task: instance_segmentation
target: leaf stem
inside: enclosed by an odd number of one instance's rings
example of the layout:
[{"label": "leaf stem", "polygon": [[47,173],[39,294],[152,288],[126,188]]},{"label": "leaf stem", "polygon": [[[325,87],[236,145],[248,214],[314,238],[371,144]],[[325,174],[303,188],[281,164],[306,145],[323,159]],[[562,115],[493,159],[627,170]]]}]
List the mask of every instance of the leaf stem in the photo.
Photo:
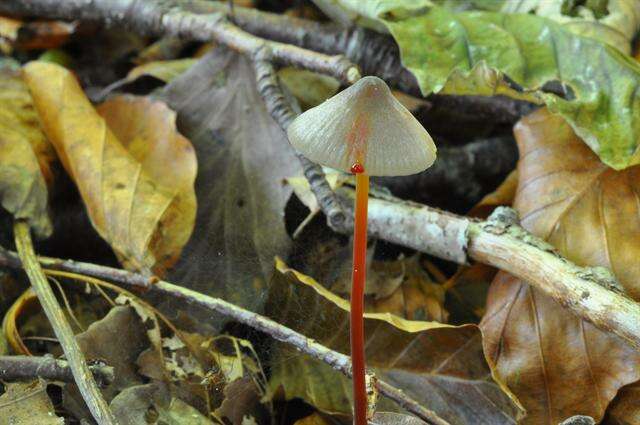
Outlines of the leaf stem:
[{"label": "leaf stem", "polygon": [[369,177],[365,172],[356,174],[356,194],[353,251],[353,267],[350,318],[351,355],[352,363],[354,410],[354,425],[367,425],[367,404],[365,374],[364,329],[364,294],[366,279],[367,226],[367,217],[369,182]]}]

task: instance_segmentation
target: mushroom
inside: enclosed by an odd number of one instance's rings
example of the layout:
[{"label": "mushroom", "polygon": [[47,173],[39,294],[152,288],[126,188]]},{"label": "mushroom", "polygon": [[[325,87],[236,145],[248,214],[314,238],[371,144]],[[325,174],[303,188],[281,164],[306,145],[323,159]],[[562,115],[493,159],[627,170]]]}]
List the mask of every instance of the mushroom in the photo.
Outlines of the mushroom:
[{"label": "mushroom", "polygon": [[429,134],[405,107],[397,101],[384,81],[376,77],[368,76],[318,106],[307,111],[296,118],[286,131],[292,145],[309,159],[323,165],[356,175],[356,191],[353,245],[353,267],[350,317],[351,349],[354,401],[354,424],[365,425],[367,420],[367,406],[365,378],[364,331],[364,295],[366,272],[367,218],[369,176],[400,176],[418,173],[430,167],[436,158],[436,148]]}]

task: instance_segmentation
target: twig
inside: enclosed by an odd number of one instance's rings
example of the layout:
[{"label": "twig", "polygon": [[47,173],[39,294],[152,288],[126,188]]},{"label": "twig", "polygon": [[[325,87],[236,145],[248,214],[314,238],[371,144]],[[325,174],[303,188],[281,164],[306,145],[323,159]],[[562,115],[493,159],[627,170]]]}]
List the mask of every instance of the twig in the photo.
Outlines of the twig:
[{"label": "twig", "polygon": [[[270,114],[285,132],[297,115],[291,105],[291,101],[287,99],[280,85],[272,63],[271,51],[266,47],[254,53],[253,61],[258,91],[262,97]],[[309,183],[310,187],[327,219],[329,226],[336,231],[342,231],[353,226],[353,218],[345,212],[337,197],[331,188],[321,167],[299,153],[297,155],[302,165],[303,173]]]},{"label": "twig", "polygon": [[[273,59],[280,64],[291,65],[331,75],[345,83],[353,83],[361,77],[357,67],[342,55],[331,56],[287,44],[262,39],[240,29],[226,20],[223,14],[204,11],[207,2],[200,1],[170,0],[116,0],[106,1],[84,0],[13,0],[0,3],[0,12],[8,14],[43,16],[50,18],[73,20],[94,20],[110,25],[121,25],[129,27],[141,34],[175,36],[196,41],[215,41],[242,53],[251,55],[264,46],[269,47]],[[195,13],[188,10],[189,5],[196,10],[199,6],[202,13]]]},{"label": "twig", "polygon": [[[416,96],[422,97],[417,81],[411,72],[402,66],[397,45],[391,36],[359,27],[345,28],[335,24],[318,22],[236,6],[234,10],[234,23],[246,31],[263,38],[291,44],[327,54],[343,54],[361,68],[363,75],[376,75],[388,82],[391,86]],[[464,112],[465,114],[482,117],[496,123],[510,124],[532,111],[536,106],[530,103],[501,96],[488,97],[478,96],[429,95],[428,98],[434,108],[443,108]],[[185,9],[198,13],[210,13],[215,12],[228,13],[228,6],[223,2],[199,2],[187,1],[182,4]]]},{"label": "twig", "polygon": [[[548,295],[580,317],[589,321],[602,330],[618,335],[635,348],[640,349],[640,305],[622,293],[621,286],[609,270],[602,267],[579,267],[557,253],[552,246],[529,233],[517,224],[517,214],[511,208],[499,207],[487,221],[477,221],[418,204],[389,197],[385,199],[369,198],[369,228],[372,236],[461,264],[466,264],[472,259],[501,269],[527,282]],[[336,194],[347,202],[352,202],[354,195],[353,188],[341,187]]]},{"label": "twig", "polygon": [[95,420],[102,425],[113,425],[117,423],[101,393],[81,350],[75,338],[72,330],[64,315],[62,310],[58,303],[46,277],[43,272],[33,249],[29,227],[26,222],[19,220],[14,223],[14,233],[17,250],[24,269],[28,276],[32,286],[62,348],[71,369],[76,384]]},{"label": "twig", "polygon": [[[70,367],[67,361],[48,356],[41,357],[35,356],[0,356],[0,380],[5,381],[13,381],[28,380],[38,377],[48,380],[67,382],[74,383],[74,378]],[[89,368],[91,372],[102,389],[111,384],[114,379],[114,368],[105,364],[101,363],[90,364]]]},{"label": "twig", "polygon": [[[127,286],[148,290],[214,311],[267,334],[279,341],[292,345],[302,352],[322,361],[347,376],[351,377],[351,363],[349,357],[341,353],[334,351],[295,331],[259,314],[241,308],[223,300],[216,298],[155,278],[127,271],[94,264],[44,257],[37,257],[41,265],[49,269],[66,271],[112,281]],[[449,424],[432,411],[426,408],[390,384],[376,378],[375,386],[381,394],[386,396],[410,412],[431,424],[438,425]],[[0,265],[15,268],[21,268],[21,263],[16,254],[0,247]]]}]

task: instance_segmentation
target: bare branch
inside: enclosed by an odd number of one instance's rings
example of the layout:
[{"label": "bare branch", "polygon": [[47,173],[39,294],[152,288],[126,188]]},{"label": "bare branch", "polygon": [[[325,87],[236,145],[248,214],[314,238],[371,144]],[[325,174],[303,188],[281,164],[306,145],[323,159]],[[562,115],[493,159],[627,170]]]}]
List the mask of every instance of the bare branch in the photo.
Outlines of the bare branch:
[{"label": "bare branch", "polygon": [[[112,281],[127,286],[155,292],[161,294],[165,297],[172,297],[193,305],[194,304],[211,311],[214,311],[267,334],[279,341],[292,345],[302,352],[324,362],[345,375],[351,378],[351,362],[349,357],[341,353],[331,350],[315,341],[262,315],[243,309],[221,299],[211,297],[175,284],[127,271],[93,264],[45,257],[39,257],[40,265],[50,269],[66,271]],[[374,384],[380,394],[384,395],[392,400],[402,407],[429,423],[435,425],[449,425],[446,421],[405,394],[401,390],[382,380],[376,379]],[[0,265],[15,268],[21,268],[21,263],[17,255],[0,247]]]},{"label": "bare branch", "polygon": [[111,412],[99,389],[97,384],[71,329],[42,269],[34,252],[28,224],[23,221],[16,221],[14,225],[15,241],[22,265],[29,278],[30,282],[62,348],[71,369],[76,384],[94,418],[99,424],[110,425],[116,425],[117,421]]},{"label": "bare branch", "polygon": [[[487,221],[477,221],[418,204],[389,197],[385,199],[369,198],[369,228],[372,236],[462,264],[468,263],[472,259],[499,268],[525,281],[550,296],[566,308],[605,331],[614,333],[636,348],[640,349],[640,305],[623,294],[613,274],[606,268],[579,267],[558,254],[552,246],[524,230],[514,221],[515,211],[501,206]],[[346,186],[336,192],[346,202],[353,202],[355,192]]]},{"label": "bare branch", "polygon": [[[73,383],[74,379],[71,369],[67,361],[49,356],[40,357],[36,356],[0,356],[0,380],[5,381],[11,381],[30,380],[38,377],[48,380]],[[98,363],[89,364],[89,368],[100,387],[103,388],[111,384],[114,379],[114,367],[108,366],[101,362]]]},{"label": "bare branch", "polygon": [[[97,1],[93,0],[20,0],[18,1],[3,1],[0,5],[0,13],[32,16],[71,20],[94,20],[110,25],[120,25],[128,27],[142,34],[175,36],[196,41],[216,41],[242,53],[251,55],[266,46],[270,49],[272,59],[280,64],[291,65],[331,75],[348,85],[360,79],[360,73],[356,66],[341,55],[330,56],[291,45],[262,39],[240,29],[226,20],[223,15],[205,7],[208,2],[176,0],[148,0],[144,1],[128,0]],[[187,6],[200,11],[199,13],[191,12]]]}]

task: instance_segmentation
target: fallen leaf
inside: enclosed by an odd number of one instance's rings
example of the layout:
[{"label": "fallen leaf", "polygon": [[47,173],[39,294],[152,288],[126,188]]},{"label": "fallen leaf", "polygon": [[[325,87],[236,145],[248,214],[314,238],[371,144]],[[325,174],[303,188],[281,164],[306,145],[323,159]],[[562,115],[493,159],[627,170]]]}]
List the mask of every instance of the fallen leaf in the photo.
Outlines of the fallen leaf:
[{"label": "fallen leaf", "polygon": [[[141,352],[149,345],[144,326],[132,307],[117,306],[111,309],[104,318],[94,323],[85,331],[76,336],[79,345],[87,359],[101,359],[114,368],[114,374],[115,378],[112,384],[102,391],[105,400],[109,402],[120,392],[126,388],[143,383],[142,377],[138,375],[136,361]],[[83,400],[75,385],[66,385],[64,392],[64,405],[79,418],[92,418]]]},{"label": "fallen leaf", "polygon": [[504,1],[501,11],[507,13],[527,13],[549,18],[560,23],[571,32],[600,40],[622,51],[626,54],[630,53],[631,43],[639,28],[640,22],[640,6],[635,0],[609,0],[605,2],[569,2],[536,0],[523,2]]},{"label": "fallen leaf", "polygon": [[113,399],[110,406],[120,425],[145,425],[151,423],[174,425],[209,425],[214,423],[196,409],[179,399],[172,396],[168,388],[161,384],[153,383],[143,385],[133,386],[124,390]]},{"label": "fallen leaf", "polygon": [[17,219],[27,219],[39,236],[44,237],[51,235],[52,227],[48,213],[48,192],[46,182],[53,180],[50,165],[55,158],[55,154],[40,127],[30,94],[20,75],[20,71],[7,66],[0,67],[0,199],[2,206]]},{"label": "fallen leaf", "polygon": [[196,205],[193,184],[197,166],[194,152],[189,142],[176,131],[174,122],[175,116],[162,102],[132,97],[113,99],[100,107],[105,120],[95,111],[70,71],[52,63],[32,62],[25,66],[23,74],[32,94],[46,134],[53,144],[65,168],[77,185],[95,229],[109,243],[124,265],[130,269],[148,271],[152,269],[161,274],[177,260],[193,229]]},{"label": "fallen leaf", "polygon": [[305,70],[289,67],[284,67],[277,71],[278,77],[283,86],[290,91],[292,95],[296,97],[302,109],[306,110],[318,105],[337,93],[340,86],[339,81],[332,77]]},{"label": "fallen leaf", "polygon": [[[317,3],[327,3],[352,15],[375,23],[378,30],[382,24],[391,34],[398,45],[403,65],[415,76],[423,95],[432,93],[491,96],[504,95],[537,103],[544,103],[554,112],[563,116],[583,140],[607,164],[617,170],[640,163],[640,129],[635,120],[640,103],[640,65],[618,49],[628,48],[628,42],[618,43],[613,47],[591,37],[588,29],[526,13],[508,13],[467,10],[452,10],[427,0],[394,2],[382,0],[359,1],[355,0],[316,0]],[[629,27],[632,34],[637,32],[640,10],[638,3],[625,0],[610,0],[620,6],[618,15],[626,24],[610,23],[614,28]],[[561,96],[541,89],[549,82],[560,82]]]},{"label": "fallen leaf", "polygon": [[[388,313],[366,313],[365,318],[367,363],[377,374],[441,416],[452,424],[515,424],[520,414],[517,405],[491,376],[491,371],[483,356],[479,329],[473,325],[458,327],[432,322],[406,320]],[[348,302],[333,294],[309,277],[288,268],[279,260],[271,286],[270,301],[265,310],[273,319],[335,350],[345,353],[349,350],[349,335]],[[321,410],[330,413],[351,413],[351,382],[326,364],[301,354],[291,347],[278,344],[271,357],[271,385],[274,390],[282,385],[287,399],[299,397]],[[397,408],[387,400],[381,400],[379,408]]]},{"label": "fallen leaf", "polygon": [[427,423],[414,416],[409,415],[390,412],[377,412],[371,420],[372,424],[377,425],[422,425]]},{"label": "fallen leaf", "polygon": [[637,383],[625,387],[621,389],[609,407],[604,423],[607,425],[640,425],[640,403],[638,402],[640,399],[640,387]]},{"label": "fallen leaf", "polygon": [[316,412],[306,417],[298,420],[297,420],[294,425],[332,425],[332,422],[330,422],[323,416]]},{"label": "fallen leaf", "polygon": [[0,46],[4,42],[7,46],[3,49],[8,55],[14,47],[25,50],[42,49],[49,49],[58,47],[64,44],[75,31],[77,24],[58,21],[46,21],[40,20],[25,22],[16,19],[0,16]]},{"label": "fallen leaf", "polygon": [[0,396],[0,425],[30,425],[34,424],[43,425],[64,425],[64,419],[59,417],[55,414],[54,408],[46,392],[46,383],[42,380],[38,380],[26,383],[5,383],[5,393]]},{"label": "fallen leaf", "polygon": [[[495,364],[499,375],[522,402],[528,413],[524,424],[555,424],[576,414],[592,416],[598,422],[620,387],[640,379],[640,355],[615,336],[603,332],[578,318],[542,293],[510,275],[500,272],[492,284],[487,302],[487,312],[482,322],[486,355]],[[521,120],[515,130],[520,152],[518,188],[514,204],[526,229],[555,246],[563,256],[581,265],[610,267],[630,295],[637,299],[640,294],[640,267],[637,262],[640,227],[637,198],[640,187],[640,166],[617,172],[603,164],[576,136],[563,119],[543,109]]]},{"label": "fallen leaf", "polygon": [[284,177],[301,174],[299,162],[284,133],[271,117],[255,87],[255,77],[250,61],[245,57],[221,47],[205,56],[196,65],[165,88],[164,95],[171,107],[178,112],[178,120],[181,130],[192,140],[198,156],[199,165],[196,189],[199,205],[197,219],[197,229],[185,249],[181,260],[171,278],[191,288],[259,312],[266,298],[266,285],[273,271],[273,256],[278,255],[287,256],[291,242],[286,232],[284,221],[284,207],[291,194],[291,189],[283,184]]},{"label": "fallen leaf", "polygon": [[[245,416],[250,416],[256,418],[260,418],[267,415],[265,415],[266,410],[261,403],[261,394],[254,380],[248,376],[241,379],[231,382],[225,386],[224,393],[224,398],[220,406],[215,412],[216,416],[221,418],[225,418],[233,425],[241,425]],[[268,419],[265,416],[262,420]]]},{"label": "fallen leaf", "polygon": [[160,60],[144,63],[133,68],[129,71],[126,77],[111,84],[101,91],[98,97],[102,99],[114,91],[124,86],[144,77],[150,77],[163,83],[169,83],[186,71],[197,62],[198,59],[188,58],[183,59],[167,60]]}]

